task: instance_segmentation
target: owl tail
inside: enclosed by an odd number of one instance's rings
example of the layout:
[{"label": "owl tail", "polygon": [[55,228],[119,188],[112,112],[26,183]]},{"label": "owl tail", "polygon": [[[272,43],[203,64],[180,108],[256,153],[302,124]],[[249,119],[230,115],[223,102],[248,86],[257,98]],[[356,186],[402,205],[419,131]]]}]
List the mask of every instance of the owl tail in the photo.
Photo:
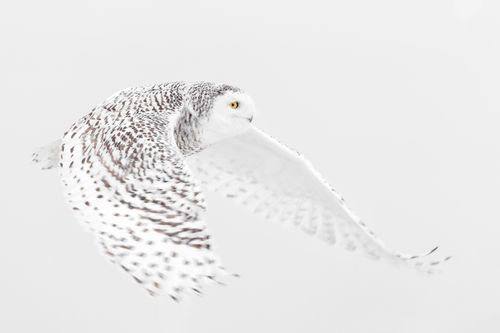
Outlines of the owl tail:
[{"label": "owl tail", "polygon": [[58,167],[60,153],[61,139],[53,142],[39,149],[32,154],[32,161],[38,164],[42,170],[46,170]]}]

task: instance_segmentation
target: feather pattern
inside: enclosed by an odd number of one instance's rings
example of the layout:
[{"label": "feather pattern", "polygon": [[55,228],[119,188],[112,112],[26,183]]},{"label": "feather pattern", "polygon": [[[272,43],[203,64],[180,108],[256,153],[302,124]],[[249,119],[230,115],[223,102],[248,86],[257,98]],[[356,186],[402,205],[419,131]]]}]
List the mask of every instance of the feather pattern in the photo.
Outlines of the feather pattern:
[{"label": "feather pattern", "polygon": [[176,299],[185,291],[199,291],[203,282],[210,281],[226,273],[217,256],[212,252],[210,239],[204,218],[205,200],[196,182],[185,164],[183,155],[177,145],[174,130],[183,109],[182,96],[186,87],[181,84],[148,88],[136,88],[123,91],[113,96],[77,122],[64,135],[60,149],[60,172],[66,199],[85,226],[95,234],[104,253],[152,294],[166,293]]}]

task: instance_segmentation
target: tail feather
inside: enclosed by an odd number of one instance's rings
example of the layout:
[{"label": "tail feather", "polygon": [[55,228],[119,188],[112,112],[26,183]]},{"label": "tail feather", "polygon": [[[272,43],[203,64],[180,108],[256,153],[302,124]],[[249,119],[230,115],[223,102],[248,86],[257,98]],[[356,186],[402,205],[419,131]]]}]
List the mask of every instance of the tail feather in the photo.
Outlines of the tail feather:
[{"label": "tail feather", "polygon": [[59,139],[47,145],[36,150],[32,155],[32,162],[37,163],[42,170],[46,170],[50,169],[57,168],[59,163],[60,153],[61,140]]}]

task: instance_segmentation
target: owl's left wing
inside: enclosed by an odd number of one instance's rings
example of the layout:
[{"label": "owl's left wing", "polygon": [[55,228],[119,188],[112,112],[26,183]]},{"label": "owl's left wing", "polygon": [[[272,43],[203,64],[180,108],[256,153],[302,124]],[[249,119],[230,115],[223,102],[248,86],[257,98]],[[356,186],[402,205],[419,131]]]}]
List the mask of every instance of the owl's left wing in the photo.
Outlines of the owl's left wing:
[{"label": "owl's left wing", "polygon": [[121,114],[115,111],[98,108],[75,124],[65,135],[61,143],[60,170],[66,199],[83,225],[94,234],[104,254],[130,275],[152,295],[165,293],[177,300],[187,292],[199,292],[203,284],[214,281],[228,273],[221,265],[219,257],[213,252],[204,214],[205,206],[203,195],[185,162],[183,156],[177,147],[173,135],[173,123],[157,112],[139,112],[134,117]]},{"label": "owl's left wing", "polygon": [[237,201],[264,218],[295,226],[309,234],[317,236],[330,244],[340,241],[350,250],[360,248],[371,257],[386,259],[394,263],[413,266],[428,273],[440,262],[449,258],[440,260],[432,259],[430,255],[435,249],[421,255],[408,255],[392,250],[384,245],[346,205],[343,199],[322,178],[309,162],[297,153],[256,128],[252,126],[248,131],[238,136],[220,142],[188,158],[188,162],[198,180],[208,189],[222,194]]}]

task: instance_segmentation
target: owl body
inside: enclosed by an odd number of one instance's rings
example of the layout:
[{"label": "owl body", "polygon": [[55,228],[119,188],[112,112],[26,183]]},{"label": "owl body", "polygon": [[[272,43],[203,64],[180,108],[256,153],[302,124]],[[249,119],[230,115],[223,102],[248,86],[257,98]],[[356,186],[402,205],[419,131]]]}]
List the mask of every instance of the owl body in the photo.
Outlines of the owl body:
[{"label": "owl body", "polygon": [[428,271],[443,260],[427,260],[429,253],[413,256],[405,255],[387,248],[345,204],[344,200],[327,184],[304,158],[251,125],[255,110],[252,99],[240,89],[226,84],[172,82],[153,86],[125,89],[113,95],[73,124],[60,140],[34,154],[34,160],[45,168],[58,167],[66,201],[85,228],[94,234],[103,253],[114,263],[130,275],[152,295],[164,293],[177,300],[187,292],[200,293],[204,284],[216,282],[228,273],[214,252],[205,214],[207,208],[203,194],[205,190],[211,190],[233,199],[265,219],[293,225],[331,244],[343,243],[347,249],[360,248],[372,257],[409,265]]}]

